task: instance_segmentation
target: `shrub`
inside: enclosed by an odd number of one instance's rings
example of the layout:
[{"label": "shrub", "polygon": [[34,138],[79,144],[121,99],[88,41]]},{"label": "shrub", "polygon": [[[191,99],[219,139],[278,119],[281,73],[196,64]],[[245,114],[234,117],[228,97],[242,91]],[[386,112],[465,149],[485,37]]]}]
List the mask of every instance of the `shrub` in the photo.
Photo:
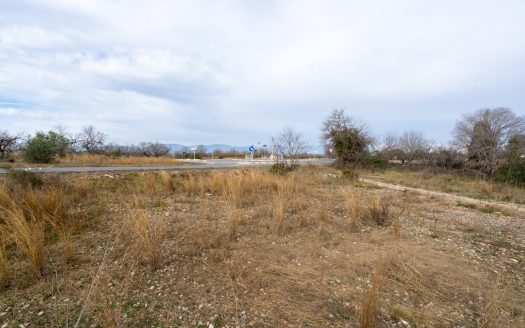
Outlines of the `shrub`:
[{"label": "shrub", "polygon": [[292,170],[289,166],[282,162],[277,162],[271,166],[270,171],[271,172],[275,174],[283,175]]},{"label": "shrub", "polygon": [[378,156],[367,156],[364,161],[364,165],[366,168],[383,170],[387,168],[389,164],[388,160],[385,159]]},{"label": "shrub", "polygon": [[64,156],[70,142],[63,136],[50,130],[47,134],[41,132],[37,132],[36,135],[28,140],[23,150],[24,158],[26,161],[34,163],[51,163],[56,156]]},{"label": "shrub", "polygon": [[498,168],[495,175],[495,180],[500,182],[512,184],[518,186],[525,187],[525,160],[521,159],[517,159],[519,160],[514,160]]}]

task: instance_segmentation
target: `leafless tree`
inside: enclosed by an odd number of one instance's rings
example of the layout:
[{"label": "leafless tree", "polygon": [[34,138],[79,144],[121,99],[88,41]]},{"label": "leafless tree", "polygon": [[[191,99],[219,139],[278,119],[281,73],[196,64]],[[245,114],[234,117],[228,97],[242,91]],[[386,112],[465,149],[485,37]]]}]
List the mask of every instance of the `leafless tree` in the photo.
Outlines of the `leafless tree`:
[{"label": "leafless tree", "polygon": [[483,172],[491,175],[495,172],[498,158],[509,141],[514,136],[525,133],[525,118],[517,116],[511,109],[503,107],[489,109],[482,109],[472,113],[466,114],[455,124],[454,133],[455,143],[459,146],[468,149],[468,155],[470,163],[475,163]]},{"label": "leafless tree", "polygon": [[307,144],[304,140],[301,134],[297,132],[291,127],[285,127],[279,134],[276,141],[276,149],[279,155],[283,157],[286,161],[288,167],[293,168],[297,167],[297,161],[301,153],[303,153],[307,146]]},{"label": "leafless tree", "polygon": [[398,139],[398,147],[402,152],[403,156],[402,160],[404,164],[408,164],[412,163],[416,159],[420,159],[425,160],[430,151],[432,146],[432,142],[426,139],[421,132],[413,131],[407,131],[402,134]]},{"label": "leafless tree", "polygon": [[139,153],[144,156],[151,157],[158,157],[163,156],[169,153],[170,151],[169,147],[164,144],[157,142],[153,143],[149,142],[143,142],[138,145],[138,147]]},{"label": "leafless tree", "polygon": [[18,143],[21,139],[21,135],[10,134],[6,131],[4,130],[0,130],[0,159],[4,159],[7,153],[14,150]]},{"label": "leafless tree", "polygon": [[77,138],[77,143],[80,148],[90,153],[94,153],[100,151],[104,144],[106,136],[103,132],[97,131],[94,126],[89,126],[83,127],[80,133]]},{"label": "leafless tree", "polygon": [[207,153],[207,150],[205,146],[201,144],[202,145],[197,145],[196,147],[196,151],[194,151],[202,157]]},{"label": "leafless tree", "polygon": [[344,109],[335,109],[327,119],[323,123],[321,128],[322,132],[322,140],[325,146],[325,153],[330,149],[335,150],[337,164],[341,166],[346,166],[348,165],[355,166],[363,160],[370,147],[375,141],[371,134],[367,125],[360,121],[347,115]]}]

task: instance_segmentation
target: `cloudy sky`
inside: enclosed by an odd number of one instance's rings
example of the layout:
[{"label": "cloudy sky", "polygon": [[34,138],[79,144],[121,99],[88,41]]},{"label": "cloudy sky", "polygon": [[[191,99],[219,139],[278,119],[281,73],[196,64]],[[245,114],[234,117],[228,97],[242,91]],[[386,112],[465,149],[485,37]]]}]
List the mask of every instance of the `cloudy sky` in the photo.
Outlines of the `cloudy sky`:
[{"label": "cloudy sky", "polygon": [[335,108],[346,108],[348,113],[367,122],[378,137],[388,131],[399,132],[410,129],[421,131],[429,138],[442,142],[448,142],[453,124],[462,114],[484,107],[509,106],[518,114],[525,115],[525,0],[469,0],[288,1],[108,0],[0,0],[0,129],[29,132],[64,125],[73,133],[89,123],[108,134],[111,142],[134,143],[145,140],[187,144],[225,143],[243,145],[266,141],[284,126],[292,125],[311,143],[318,143],[320,122]]}]

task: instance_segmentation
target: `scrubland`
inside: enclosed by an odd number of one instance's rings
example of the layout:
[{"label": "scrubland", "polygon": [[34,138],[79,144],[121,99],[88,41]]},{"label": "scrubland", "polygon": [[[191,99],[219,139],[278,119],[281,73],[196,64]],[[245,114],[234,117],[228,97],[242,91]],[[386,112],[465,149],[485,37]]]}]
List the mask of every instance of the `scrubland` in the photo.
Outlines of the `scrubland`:
[{"label": "scrubland", "polygon": [[21,153],[17,153],[12,155],[14,162],[12,163],[5,162],[1,164],[7,168],[26,167],[63,166],[61,167],[76,166],[145,166],[168,165],[183,165],[183,162],[177,160],[172,156],[167,155],[158,157],[136,156],[113,156],[102,154],[78,153],[68,153],[62,157],[57,157],[53,164],[45,164],[25,163]]},{"label": "scrubland", "polygon": [[14,172],[0,178],[0,327],[216,327],[521,327],[525,325],[525,224],[520,214],[483,211],[478,208],[454,205],[435,197],[378,188],[343,176],[339,171],[324,167],[306,167],[284,175],[275,175],[264,169],[102,174],[37,175]]}]

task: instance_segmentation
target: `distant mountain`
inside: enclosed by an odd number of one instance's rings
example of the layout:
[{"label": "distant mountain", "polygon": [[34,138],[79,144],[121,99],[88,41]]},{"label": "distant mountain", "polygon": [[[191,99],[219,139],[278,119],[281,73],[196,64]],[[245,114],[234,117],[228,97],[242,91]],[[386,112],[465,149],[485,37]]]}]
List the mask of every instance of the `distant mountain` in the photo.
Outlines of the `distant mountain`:
[{"label": "distant mountain", "polygon": [[[229,151],[233,149],[236,151],[241,152],[246,151],[248,150],[248,146],[245,147],[235,146],[224,144],[211,144],[209,145],[204,145],[204,148],[205,146],[207,152],[212,152],[216,150],[219,150],[224,152]],[[178,152],[182,150],[185,145],[177,144],[166,144],[170,149],[173,152]],[[191,148],[194,145],[189,145],[185,147]]]},{"label": "distant mountain", "polygon": [[[248,151],[248,146],[235,146],[224,144],[212,144],[208,145],[204,145],[207,152],[212,152],[218,150],[225,152],[229,151],[233,149],[239,152],[243,152]],[[319,154],[323,154],[324,150],[322,145],[317,144],[315,145],[311,145],[307,147],[306,151],[310,153]],[[171,152],[180,152],[185,145],[177,144],[165,144],[170,148]],[[266,150],[271,152],[271,145],[266,146]],[[188,145],[187,147],[191,148],[194,145]],[[256,147],[257,149],[257,144]]]}]

